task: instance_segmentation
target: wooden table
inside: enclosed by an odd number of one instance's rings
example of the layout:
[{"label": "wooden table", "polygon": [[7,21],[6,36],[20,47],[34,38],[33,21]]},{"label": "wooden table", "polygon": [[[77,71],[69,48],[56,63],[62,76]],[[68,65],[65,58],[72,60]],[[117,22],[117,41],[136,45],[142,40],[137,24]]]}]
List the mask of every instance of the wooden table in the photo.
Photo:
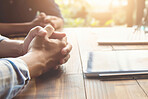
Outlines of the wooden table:
[{"label": "wooden table", "polygon": [[[129,28],[67,28],[63,30],[67,33],[69,43],[70,41],[73,46],[73,48],[71,52],[71,57],[69,61],[65,64],[62,66],[62,70],[57,71],[53,71],[45,74],[40,77],[31,80],[29,84],[15,99],[148,99],[148,81],[147,79],[141,80],[130,80],[108,81],[101,81],[97,79],[89,79],[85,78],[82,70],[87,66],[87,58],[86,58],[88,51],[110,50],[130,50],[134,49],[138,50],[142,49],[146,50],[148,49],[148,45],[134,45],[136,46],[130,45],[131,46],[124,45],[120,45],[114,46],[110,45],[102,46],[98,46],[97,41],[97,39],[102,38],[102,35],[109,38],[112,36],[116,37],[114,38],[119,38],[113,33],[118,33],[122,32],[122,37],[129,39],[147,39],[147,38],[146,34],[142,34],[142,36],[137,33],[137,34],[126,36],[123,36],[125,31],[125,35],[127,35],[126,31],[131,31],[131,29]],[[97,36],[100,35],[99,37]]]}]

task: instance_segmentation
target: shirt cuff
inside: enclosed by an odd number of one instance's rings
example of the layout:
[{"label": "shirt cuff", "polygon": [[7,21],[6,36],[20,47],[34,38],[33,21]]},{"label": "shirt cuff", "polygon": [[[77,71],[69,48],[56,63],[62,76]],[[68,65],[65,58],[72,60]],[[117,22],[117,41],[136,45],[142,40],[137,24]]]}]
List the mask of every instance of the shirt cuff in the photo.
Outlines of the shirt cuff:
[{"label": "shirt cuff", "polygon": [[25,87],[25,85],[29,83],[30,77],[29,71],[26,63],[22,60],[18,58],[3,58],[3,59],[8,61],[12,66],[14,70],[16,75],[14,75],[14,80],[13,85],[11,89],[11,91],[8,97],[12,97],[11,98],[15,96],[19,93],[21,89]]},{"label": "shirt cuff", "polygon": [[[22,60],[18,58],[5,58],[6,60],[9,61],[13,67],[15,69],[19,77],[20,76],[20,78],[22,78],[20,79],[19,84],[27,84],[30,79],[30,74],[29,74],[29,70],[28,70],[27,64]],[[22,80],[25,80],[25,82],[23,81]],[[23,79],[21,80],[21,79]]]},{"label": "shirt cuff", "polygon": [[8,39],[8,38],[0,35],[0,42],[3,40]]}]

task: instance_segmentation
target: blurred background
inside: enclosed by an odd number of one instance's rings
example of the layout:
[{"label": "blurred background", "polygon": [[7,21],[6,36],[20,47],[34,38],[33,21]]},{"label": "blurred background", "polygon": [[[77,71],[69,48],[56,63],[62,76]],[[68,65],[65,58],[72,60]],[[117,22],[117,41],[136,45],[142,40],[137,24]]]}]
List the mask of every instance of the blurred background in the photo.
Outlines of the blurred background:
[{"label": "blurred background", "polygon": [[147,10],[148,0],[55,0],[57,4],[58,4],[60,8],[65,21],[65,26],[63,27],[106,27],[119,26],[132,27],[132,26],[141,24],[141,23],[143,19],[147,14]]}]

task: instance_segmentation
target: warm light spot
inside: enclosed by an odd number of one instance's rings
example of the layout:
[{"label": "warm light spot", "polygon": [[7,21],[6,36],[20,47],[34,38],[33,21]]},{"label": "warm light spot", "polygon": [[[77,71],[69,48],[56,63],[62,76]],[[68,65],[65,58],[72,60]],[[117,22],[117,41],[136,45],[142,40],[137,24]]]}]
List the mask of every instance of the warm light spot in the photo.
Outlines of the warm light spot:
[{"label": "warm light spot", "polygon": [[93,5],[99,5],[106,6],[110,4],[112,0],[86,0],[87,2]]},{"label": "warm light spot", "polygon": [[127,5],[127,0],[84,0],[86,1],[90,4],[96,6],[101,7],[105,8],[104,7],[114,6],[118,7],[116,6],[122,6],[120,5],[124,6]]}]

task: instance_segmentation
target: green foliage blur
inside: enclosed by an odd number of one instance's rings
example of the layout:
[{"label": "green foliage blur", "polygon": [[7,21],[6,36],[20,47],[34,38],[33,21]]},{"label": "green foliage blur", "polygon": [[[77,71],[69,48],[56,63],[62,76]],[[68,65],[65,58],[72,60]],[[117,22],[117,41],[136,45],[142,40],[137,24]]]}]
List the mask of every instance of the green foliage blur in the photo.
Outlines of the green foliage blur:
[{"label": "green foliage blur", "polygon": [[55,0],[56,2],[59,6],[62,14],[64,18],[65,24],[64,28],[65,27],[107,27],[117,25],[124,25],[126,20],[125,16],[126,16],[125,8],[124,7],[112,8],[108,8],[111,10],[104,11],[100,11],[98,12],[94,10],[97,8],[93,8],[93,6],[89,4],[86,0]]}]

